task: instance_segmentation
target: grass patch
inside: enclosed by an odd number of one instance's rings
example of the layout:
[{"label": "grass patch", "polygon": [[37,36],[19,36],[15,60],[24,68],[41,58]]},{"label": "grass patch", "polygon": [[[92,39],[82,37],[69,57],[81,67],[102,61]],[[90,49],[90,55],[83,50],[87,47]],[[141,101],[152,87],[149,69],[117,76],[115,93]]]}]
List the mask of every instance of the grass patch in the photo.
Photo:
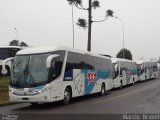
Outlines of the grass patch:
[{"label": "grass patch", "polygon": [[0,104],[8,103],[9,101],[8,88],[9,81],[9,77],[4,77],[0,76]]}]

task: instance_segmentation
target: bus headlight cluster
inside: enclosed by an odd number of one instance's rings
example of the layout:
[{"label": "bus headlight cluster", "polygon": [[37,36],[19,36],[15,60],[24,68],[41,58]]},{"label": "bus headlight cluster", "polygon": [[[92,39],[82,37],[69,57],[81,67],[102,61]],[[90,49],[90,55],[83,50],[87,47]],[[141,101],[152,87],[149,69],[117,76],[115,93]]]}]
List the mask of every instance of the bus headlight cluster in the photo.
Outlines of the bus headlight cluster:
[{"label": "bus headlight cluster", "polygon": [[45,88],[38,90],[38,88],[35,92],[36,94],[40,94],[43,93],[49,89],[48,86],[43,87]]},{"label": "bus headlight cluster", "polygon": [[13,94],[16,90],[14,90],[10,88],[9,87],[9,92]]},{"label": "bus headlight cluster", "polygon": [[13,95],[14,91],[13,90],[10,91]]},{"label": "bus headlight cluster", "polygon": [[44,92],[44,90],[41,90],[37,91],[38,94],[40,94]]}]

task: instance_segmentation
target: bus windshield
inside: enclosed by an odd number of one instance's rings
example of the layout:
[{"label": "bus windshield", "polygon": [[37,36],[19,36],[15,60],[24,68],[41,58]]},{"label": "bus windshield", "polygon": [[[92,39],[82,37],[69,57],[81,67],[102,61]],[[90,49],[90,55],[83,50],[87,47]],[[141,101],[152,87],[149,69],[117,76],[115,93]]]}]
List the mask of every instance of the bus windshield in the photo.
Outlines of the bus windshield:
[{"label": "bus windshield", "polygon": [[10,85],[17,87],[32,87],[42,85],[47,83],[48,81],[48,74],[49,72],[47,68],[46,67],[46,61],[47,57],[51,54],[37,54],[39,55],[34,55],[16,56],[14,60],[12,68],[11,77]]},{"label": "bus windshield", "polygon": [[117,77],[119,73],[118,68],[118,64],[117,63],[113,63],[114,74],[113,77],[114,79],[117,78]]}]

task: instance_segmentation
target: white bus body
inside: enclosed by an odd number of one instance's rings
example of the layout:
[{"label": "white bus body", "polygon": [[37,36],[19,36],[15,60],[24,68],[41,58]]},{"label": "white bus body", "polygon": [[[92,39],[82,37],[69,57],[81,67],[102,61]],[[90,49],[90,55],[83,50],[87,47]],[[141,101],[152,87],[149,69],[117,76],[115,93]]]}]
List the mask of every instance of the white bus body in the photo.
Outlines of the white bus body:
[{"label": "white bus body", "polygon": [[130,60],[123,59],[119,58],[113,58],[112,61],[114,68],[115,73],[114,82],[114,86],[113,84],[114,88],[116,88],[120,87],[130,84],[135,84],[133,83],[137,82],[138,75],[137,77],[136,63]]},{"label": "white bus body", "polygon": [[157,78],[158,74],[158,66],[157,62],[147,61],[142,60],[138,60],[137,62],[136,60],[137,66],[138,76],[138,80],[141,81],[148,80],[153,78]]},{"label": "white bus body", "polygon": [[[14,57],[17,52],[17,51],[21,50],[21,48],[17,46],[0,46],[0,76],[4,74],[1,73],[2,69],[2,64],[5,59],[12,57]],[[11,65],[11,61],[10,61],[6,63],[5,67],[7,71],[5,72],[7,72],[6,75],[9,75],[10,73]]]},{"label": "white bus body", "polygon": [[13,68],[11,74],[11,79],[9,88],[9,92],[10,100],[14,102],[27,102],[31,103],[48,102],[52,102],[62,100],[64,100],[65,104],[69,103],[71,97],[76,97],[90,94],[100,92],[104,93],[107,89],[108,90],[112,89],[113,85],[113,78],[112,76],[113,72],[111,60],[109,58],[87,52],[84,52],[73,49],[65,48],[57,48],[55,49],[51,47],[34,47],[23,50],[19,51],[16,55],[13,64]]}]

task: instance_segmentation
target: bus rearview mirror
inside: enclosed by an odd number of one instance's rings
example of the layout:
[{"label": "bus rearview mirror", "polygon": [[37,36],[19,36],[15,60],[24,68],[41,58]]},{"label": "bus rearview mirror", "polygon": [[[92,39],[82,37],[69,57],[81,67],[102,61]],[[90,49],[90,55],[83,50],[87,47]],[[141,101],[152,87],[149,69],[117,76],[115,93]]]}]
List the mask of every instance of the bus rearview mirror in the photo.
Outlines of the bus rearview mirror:
[{"label": "bus rearview mirror", "polygon": [[55,54],[48,56],[48,58],[46,60],[46,68],[50,68],[51,66],[52,59],[60,56],[61,55]]},{"label": "bus rearview mirror", "polygon": [[116,64],[114,70],[115,68],[116,73],[118,70],[118,64]]},{"label": "bus rearview mirror", "polygon": [[3,59],[2,66],[2,70],[0,71],[2,75],[6,75],[8,72],[6,68],[5,67],[7,62],[15,60],[14,59],[14,57],[9,57],[11,58],[8,58],[4,60]]},{"label": "bus rearview mirror", "polygon": [[141,64],[141,71],[144,67],[143,64],[142,66]]}]

